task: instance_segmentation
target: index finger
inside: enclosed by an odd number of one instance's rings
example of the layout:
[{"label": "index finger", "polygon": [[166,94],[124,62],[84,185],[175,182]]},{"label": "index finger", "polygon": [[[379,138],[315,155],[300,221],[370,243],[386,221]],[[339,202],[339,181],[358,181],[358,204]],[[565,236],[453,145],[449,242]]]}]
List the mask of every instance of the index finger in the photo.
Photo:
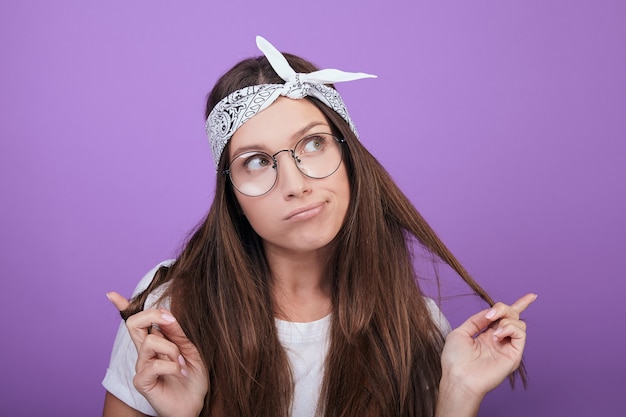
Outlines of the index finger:
[{"label": "index finger", "polygon": [[511,307],[513,309],[519,314],[526,310],[529,305],[536,300],[537,296],[537,294],[531,293],[529,293],[519,299],[512,304]]}]

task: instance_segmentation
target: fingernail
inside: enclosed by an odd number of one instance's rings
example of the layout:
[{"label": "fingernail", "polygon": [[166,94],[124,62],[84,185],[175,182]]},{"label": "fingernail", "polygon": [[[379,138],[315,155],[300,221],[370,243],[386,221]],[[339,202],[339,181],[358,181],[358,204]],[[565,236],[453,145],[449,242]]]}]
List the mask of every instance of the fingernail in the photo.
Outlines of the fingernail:
[{"label": "fingernail", "polygon": [[502,333],[502,329],[500,328],[499,328],[495,330],[493,334],[493,340],[495,341],[499,341],[498,335]]},{"label": "fingernail", "polygon": [[113,301],[109,292],[107,292],[106,295],[109,300],[109,301],[113,302]]},{"label": "fingernail", "polygon": [[485,317],[488,319],[489,319],[493,318],[496,315],[497,311],[495,309],[491,309],[486,313]]},{"label": "fingernail", "polygon": [[188,372],[185,369],[181,368],[181,375],[182,373],[183,377],[187,377],[188,376]]},{"label": "fingernail", "polygon": [[186,363],[182,355],[179,355],[178,357],[178,361],[181,366],[185,366]]},{"label": "fingernail", "polygon": [[533,302],[537,299],[538,295],[539,294],[535,294],[535,295],[532,301]]},{"label": "fingernail", "polygon": [[166,313],[163,313],[162,316],[163,319],[168,322],[171,323],[175,322],[177,320],[174,317]]}]

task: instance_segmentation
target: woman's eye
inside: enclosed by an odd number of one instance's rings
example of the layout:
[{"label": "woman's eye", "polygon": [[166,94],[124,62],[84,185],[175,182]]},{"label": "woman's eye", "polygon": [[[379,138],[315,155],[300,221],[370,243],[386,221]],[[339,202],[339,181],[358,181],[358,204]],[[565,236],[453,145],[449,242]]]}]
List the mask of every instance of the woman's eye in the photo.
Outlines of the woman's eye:
[{"label": "woman's eye", "polygon": [[315,137],[308,138],[305,142],[303,148],[302,148],[304,153],[308,153],[317,152],[323,149],[324,147],[325,138],[324,138],[320,136],[313,136]]},{"label": "woman's eye", "polygon": [[269,166],[272,166],[272,162],[267,155],[260,154],[256,154],[250,156],[246,158],[243,165],[246,169],[251,171],[263,169]]}]

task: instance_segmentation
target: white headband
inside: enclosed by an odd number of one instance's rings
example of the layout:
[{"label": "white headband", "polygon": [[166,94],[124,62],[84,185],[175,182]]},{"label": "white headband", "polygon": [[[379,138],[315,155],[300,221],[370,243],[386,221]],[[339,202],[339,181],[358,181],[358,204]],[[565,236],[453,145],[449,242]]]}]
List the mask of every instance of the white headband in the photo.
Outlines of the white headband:
[{"label": "white headband", "polygon": [[358,138],[357,131],[338,92],[334,89],[324,84],[329,84],[366,78],[376,78],[375,75],[363,73],[352,73],[334,69],[325,69],[309,73],[296,73],[291,67],[286,59],[277,49],[261,36],[256,36],[256,42],[258,47],[267,58],[274,71],[284,80],[285,84],[263,84],[246,87],[230,94],[217,103],[208,116],[205,127],[211,145],[211,149],[216,168],[217,167],[223,150],[235,131],[256,114],[271,105],[278,97],[283,96],[293,99],[300,99],[306,96],[313,96],[340,115],[348,124]]}]

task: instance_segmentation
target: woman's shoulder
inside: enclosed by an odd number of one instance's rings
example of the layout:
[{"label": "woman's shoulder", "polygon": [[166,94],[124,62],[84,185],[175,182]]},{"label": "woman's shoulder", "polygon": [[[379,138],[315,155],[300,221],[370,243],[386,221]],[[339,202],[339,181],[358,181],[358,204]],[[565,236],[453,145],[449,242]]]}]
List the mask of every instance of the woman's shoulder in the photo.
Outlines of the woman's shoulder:
[{"label": "woman's shoulder", "polygon": [[424,299],[427,307],[433,320],[438,327],[444,337],[451,332],[451,326],[449,322],[445,316],[436,302],[431,298],[425,296]]},{"label": "woman's shoulder", "polygon": [[[169,259],[160,262],[147,272],[141,279],[133,292],[133,297],[134,297],[146,290],[154,278],[158,270],[162,267],[168,267],[174,263],[175,259]],[[151,308],[156,306],[157,302],[169,284],[170,283],[165,283],[154,290],[149,294],[144,304],[144,308]],[[166,302],[165,305],[160,305],[164,307],[170,303]]]}]

